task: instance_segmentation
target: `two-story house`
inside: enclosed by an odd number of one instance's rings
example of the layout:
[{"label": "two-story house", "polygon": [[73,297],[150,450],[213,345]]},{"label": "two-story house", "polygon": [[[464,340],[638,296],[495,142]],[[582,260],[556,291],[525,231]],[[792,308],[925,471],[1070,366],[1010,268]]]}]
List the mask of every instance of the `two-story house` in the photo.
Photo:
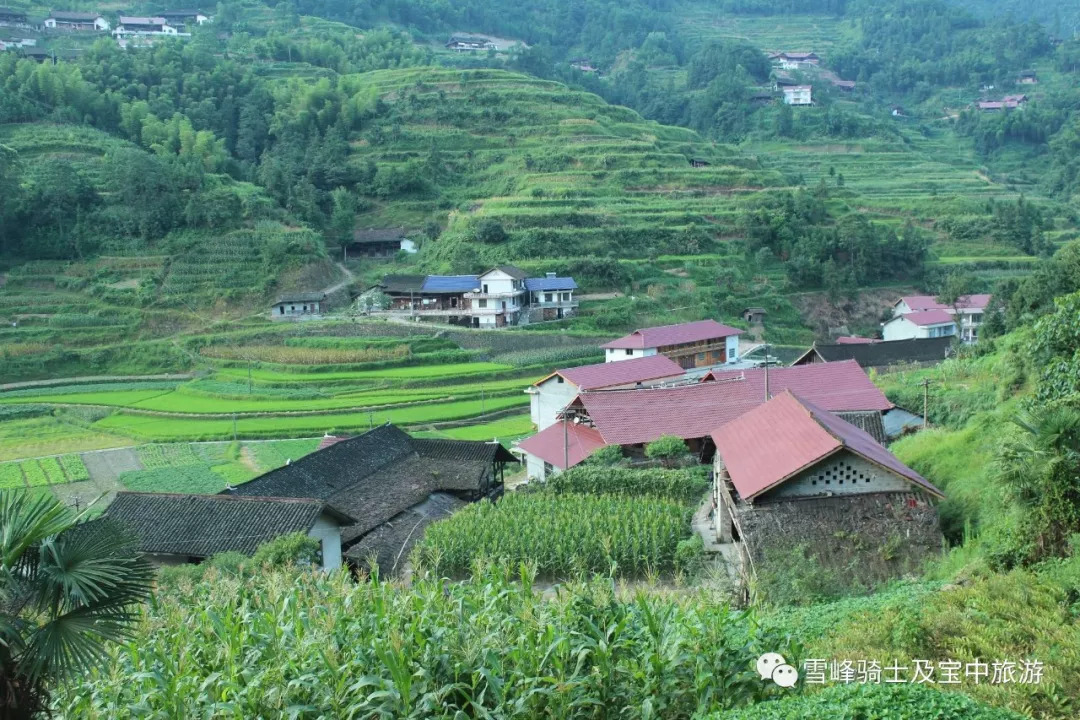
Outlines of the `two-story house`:
[{"label": "two-story house", "polygon": [[519,317],[522,312],[525,301],[527,274],[519,268],[509,265],[495,267],[477,277],[477,287],[472,291],[464,294],[475,327],[488,328],[519,324]]},{"label": "two-story house", "polygon": [[932,295],[903,296],[894,305],[892,319],[883,324],[883,337],[886,341],[919,338],[928,338],[948,336],[958,336],[962,342],[969,343],[977,341],[979,327],[982,323],[991,295],[987,294],[972,294],[957,298],[956,302],[949,304],[940,302]]},{"label": "two-story house", "polygon": [[689,369],[736,362],[738,358],[738,336],[744,331],[710,320],[699,321],[637,330],[630,334],[601,346],[605,351],[605,362],[613,362],[660,354],[665,355],[685,369]]}]

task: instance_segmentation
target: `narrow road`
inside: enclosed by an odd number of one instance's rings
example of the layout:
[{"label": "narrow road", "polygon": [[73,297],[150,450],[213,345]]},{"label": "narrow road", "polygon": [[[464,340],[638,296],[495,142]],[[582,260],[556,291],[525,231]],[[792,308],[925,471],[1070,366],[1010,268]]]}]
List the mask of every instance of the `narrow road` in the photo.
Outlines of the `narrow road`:
[{"label": "narrow road", "polygon": [[158,380],[188,380],[195,376],[191,373],[177,373],[173,374],[141,375],[117,376],[83,376],[15,382],[0,384],[0,390],[12,390],[16,389],[86,383],[109,382],[149,381]]},{"label": "narrow road", "polygon": [[341,262],[335,262],[335,264],[342,272],[346,276],[345,279],[340,282],[321,291],[327,295],[330,295],[342,289],[356,280],[355,274],[351,271]]}]

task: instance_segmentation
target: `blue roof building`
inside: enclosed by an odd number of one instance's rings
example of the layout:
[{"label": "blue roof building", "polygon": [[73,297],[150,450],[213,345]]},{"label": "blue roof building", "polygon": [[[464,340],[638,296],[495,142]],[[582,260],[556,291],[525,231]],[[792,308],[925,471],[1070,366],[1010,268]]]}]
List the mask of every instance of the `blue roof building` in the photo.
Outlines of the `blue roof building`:
[{"label": "blue roof building", "polygon": [[430,275],[426,277],[421,292],[430,293],[455,293],[470,292],[478,288],[478,275],[462,275],[446,276]]}]

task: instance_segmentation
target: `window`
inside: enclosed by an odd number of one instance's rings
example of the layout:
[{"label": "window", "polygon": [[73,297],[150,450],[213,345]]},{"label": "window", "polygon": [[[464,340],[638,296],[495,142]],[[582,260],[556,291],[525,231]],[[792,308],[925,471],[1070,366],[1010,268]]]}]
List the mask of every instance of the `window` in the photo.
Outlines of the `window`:
[{"label": "window", "polygon": [[282,305],[280,306],[279,307],[279,314],[283,315],[285,313],[285,309],[283,305]]},{"label": "window", "polygon": [[975,323],[981,323],[983,318],[983,313],[974,313],[970,315],[970,322]]},{"label": "window", "polygon": [[477,304],[478,308],[486,308],[487,306],[487,300],[485,299],[478,299]]},{"label": "window", "polygon": [[706,353],[702,352],[697,354],[697,360],[700,362],[704,362],[706,359]]},{"label": "window", "polygon": [[488,288],[488,284],[484,283],[482,287],[482,290],[484,294],[488,294],[489,292]]},{"label": "window", "polygon": [[545,302],[549,303],[553,301],[553,294],[551,293],[545,293],[544,298],[544,302]]},{"label": "window", "polygon": [[564,383],[564,379],[561,375],[557,375],[559,376],[556,376],[558,385],[559,384],[563,384]]},{"label": "window", "polygon": [[628,356],[632,356],[633,354],[633,350],[631,349],[627,349],[626,348],[625,353]]}]

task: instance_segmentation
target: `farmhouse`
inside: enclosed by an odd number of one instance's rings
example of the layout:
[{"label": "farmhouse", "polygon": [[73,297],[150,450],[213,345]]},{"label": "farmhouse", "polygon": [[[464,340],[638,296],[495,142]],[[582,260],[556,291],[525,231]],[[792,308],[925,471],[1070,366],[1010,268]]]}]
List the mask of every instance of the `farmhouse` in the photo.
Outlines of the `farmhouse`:
[{"label": "farmhouse", "polygon": [[1021,107],[1028,101],[1028,97],[1023,94],[1018,95],[1012,95],[1006,96],[1000,101],[981,101],[977,103],[977,107],[984,112],[996,112],[1008,109],[1016,109]]},{"label": "farmhouse", "polygon": [[747,307],[741,312],[741,316],[745,322],[755,325],[762,325],[767,314],[766,309],[761,307]]},{"label": "farmhouse", "polygon": [[812,97],[812,85],[793,85],[783,87],[783,100],[785,104],[795,106],[807,106],[813,104]]},{"label": "farmhouse", "polygon": [[780,52],[772,55],[771,60],[782,68],[790,70],[804,68],[811,66],[818,66],[820,63],[820,58],[814,52]]},{"label": "farmhouse", "polygon": [[0,26],[19,27],[28,27],[29,25],[26,13],[20,10],[4,7],[0,7]]},{"label": "farmhouse", "polygon": [[953,339],[950,335],[932,338],[915,338],[886,342],[875,342],[824,344],[815,343],[809,350],[793,362],[792,366],[849,360],[855,360],[864,370],[877,369],[885,369],[893,366],[914,364],[924,368],[938,364],[951,355]]},{"label": "farmhouse", "polygon": [[843,345],[870,344],[883,342],[881,339],[868,337],[848,335],[850,336],[840,336],[835,338],[835,343]]},{"label": "farmhouse", "polygon": [[164,17],[150,17],[120,16],[118,26],[113,30],[113,34],[118,37],[129,35],[146,36],[177,36],[179,33],[177,28],[169,25]]},{"label": "farmhouse", "polygon": [[856,82],[854,81],[844,80],[836,78],[829,80],[832,86],[843,92],[853,92],[856,86]]},{"label": "farmhouse", "polygon": [[800,84],[787,71],[773,71],[773,91],[779,91],[786,87],[792,87]]},{"label": "farmhouse", "polygon": [[7,39],[0,39],[0,50],[13,50],[25,48],[34,48],[37,44],[37,39],[33,38],[9,38]]},{"label": "farmhouse", "polygon": [[738,358],[738,337],[743,331],[724,325],[713,320],[703,320],[694,322],[635,330],[630,334],[601,346],[605,351],[605,362],[613,362],[660,354],[667,356],[686,369],[736,362]]},{"label": "farmhouse", "polygon": [[106,510],[106,517],[125,525],[138,537],[141,550],[156,564],[167,565],[199,562],[217,553],[233,551],[251,555],[261,544],[287,534],[300,532],[320,541],[322,568],[329,570],[341,567],[341,528],[355,523],[354,519],[321,500],[298,497],[273,497],[120,492]]},{"label": "farmhouse", "polygon": [[271,309],[271,320],[288,320],[311,319],[320,317],[325,304],[325,293],[319,292],[296,292],[282,295],[276,300]]},{"label": "farmhouse", "polygon": [[341,532],[346,559],[356,566],[368,567],[370,558],[376,558],[381,572],[386,576],[401,570],[414,542],[419,539],[426,524],[471,501],[498,496],[502,491],[505,464],[518,461],[498,443],[413,438],[393,425],[383,425],[359,436],[342,440],[226,492],[234,496],[313,497],[349,514],[353,520]]},{"label": "farmhouse", "polygon": [[863,427],[875,437],[884,439],[880,414],[894,407],[853,360],[785,368],[710,371],[699,381],[677,385],[615,390],[582,391],[560,412],[558,421],[518,444],[519,450],[525,455],[529,478],[544,479],[551,472],[574,466],[600,447],[613,444],[622,446],[626,455],[637,456],[643,454],[645,445],[664,435],[674,435],[685,440],[690,451],[703,458],[709,457],[709,433],[765,402],[767,397],[789,389]]},{"label": "farmhouse", "polygon": [[463,35],[453,35],[446,44],[446,48],[458,52],[474,52],[486,50],[494,50],[498,48],[493,41],[481,36]]},{"label": "farmhouse", "polygon": [[361,303],[372,312],[407,316],[419,320],[434,320],[475,328],[494,329],[568,317],[574,314],[578,305],[573,296],[578,284],[571,278],[549,273],[543,278],[529,278],[522,269],[504,264],[479,275],[438,276],[388,275],[377,285],[361,294]]},{"label": "farmhouse", "polygon": [[22,56],[40,63],[51,62],[55,64],[56,60],[55,56],[49,51],[43,48],[29,47],[24,47],[11,49],[18,49]]},{"label": "farmhouse", "polygon": [[202,25],[210,22],[210,16],[197,9],[176,9],[157,12],[157,16],[162,18],[175,27],[193,23],[197,25]]},{"label": "farmhouse", "polygon": [[53,10],[43,23],[46,28],[71,31],[108,31],[111,27],[109,22],[98,13],[91,13],[67,11],[59,11]]},{"label": "farmhouse", "polygon": [[856,573],[861,581],[874,582],[918,569],[926,559],[941,551],[942,540],[937,514],[929,498],[944,498],[939,489],[902,463],[865,431],[793,392],[786,391],[710,433],[716,450],[713,461],[714,523],[717,543],[736,543],[746,566],[760,572],[763,566],[781,556],[789,563],[792,547],[802,547],[831,570]]},{"label": "farmhouse", "polygon": [[1029,85],[1038,84],[1039,81],[1035,70],[1024,70],[1019,73],[1017,82],[1020,84]]},{"label": "farmhouse", "polygon": [[968,343],[977,342],[978,332],[991,298],[990,294],[974,294],[959,297],[954,304],[941,303],[933,296],[923,295],[902,297],[893,305],[893,319],[883,324],[883,337],[887,341],[916,338],[951,336],[959,334],[961,341]]},{"label": "farmhouse", "polygon": [[531,418],[538,430],[543,430],[557,422],[559,412],[571,402],[580,392],[607,389],[622,389],[649,386],[683,377],[685,370],[665,355],[651,355],[616,363],[602,363],[558,370],[536,382],[525,391],[530,397]]},{"label": "farmhouse", "polygon": [[359,229],[355,231],[352,242],[348,243],[345,250],[346,256],[379,257],[395,257],[399,251],[403,251],[411,254],[417,252],[416,242],[408,236],[412,231],[404,228],[383,228],[381,229]]}]

